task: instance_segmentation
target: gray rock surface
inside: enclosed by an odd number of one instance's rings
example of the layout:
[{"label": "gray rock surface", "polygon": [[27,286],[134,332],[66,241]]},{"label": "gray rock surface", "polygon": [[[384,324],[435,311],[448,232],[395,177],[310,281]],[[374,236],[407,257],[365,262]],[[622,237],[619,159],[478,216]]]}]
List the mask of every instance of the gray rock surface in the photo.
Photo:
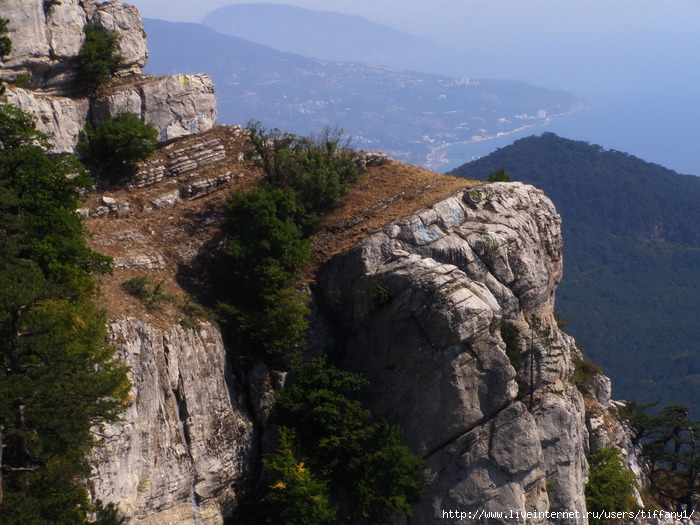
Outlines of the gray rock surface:
[{"label": "gray rock surface", "polygon": [[119,35],[118,53],[124,58],[118,74],[123,75],[141,71],[147,60],[146,36],[142,20],[136,7],[117,1],[98,3],[93,1],[63,0],[45,10],[44,0],[0,0],[0,11],[4,17],[10,20],[8,36],[12,39],[13,48],[11,54],[3,63],[2,78],[13,82],[20,74],[31,75],[29,87],[61,94],[72,94],[76,88],[74,82],[78,67],[78,54],[84,40],[83,27],[88,23]]},{"label": "gray rock surface", "polygon": [[6,93],[8,102],[19,107],[25,111],[35,115],[38,129],[49,135],[51,147],[50,151],[54,153],[72,152],[75,148],[88,117],[89,107],[88,98],[72,98],[57,96],[52,96],[42,93],[16,88],[9,88]]},{"label": "gray rock surface", "polygon": [[109,89],[107,95],[97,97],[93,105],[93,120],[97,122],[128,112],[139,116],[143,121],[154,125],[159,131],[160,140],[165,141],[202,132],[212,128],[217,119],[217,105],[214,93],[214,87],[210,77],[204,74],[192,75],[178,75],[159,78],[144,76],[132,76],[127,81]]},{"label": "gray rock surface", "polygon": [[184,331],[177,325],[163,332],[137,319],[130,318],[110,324],[110,331],[119,355],[131,368],[131,404],[120,423],[95,429],[104,436],[103,445],[94,452],[95,471],[90,481],[93,496],[107,502],[114,502],[130,523],[155,525],[174,524],[220,524],[235,503],[237,495],[232,485],[250,471],[255,453],[252,420],[244,408],[226,362],[225,351],[218,329],[202,323],[197,329]]},{"label": "gray rock surface", "polygon": [[[218,137],[186,146],[176,143],[165,145],[161,150],[162,154],[156,158],[152,158],[140,165],[135,175],[131,178],[129,185],[138,188],[142,188],[156,184],[168,178],[174,178],[191,174],[202,167],[225,160],[227,156],[226,147]],[[190,190],[183,190],[183,199],[197,193],[195,189]],[[240,136],[239,128],[230,128],[235,136]]]},{"label": "gray rock surface", "polygon": [[[562,273],[560,220],[553,205],[540,190],[518,183],[496,183],[473,188],[390,225],[373,234],[343,256],[338,256],[322,269],[318,278],[320,297],[342,321],[347,366],[368,376],[371,383],[370,399],[375,412],[402,427],[408,448],[426,458],[431,481],[425,498],[414,507],[415,515],[408,524],[459,523],[459,519],[443,518],[443,511],[508,511],[585,510],[584,489],[587,473],[588,436],[582,394],[567,381],[573,372],[573,361],[578,355],[573,339],[560,332],[553,317],[554,293]],[[499,328],[501,319],[513,323],[520,330],[520,350],[525,363],[517,375],[505,351]],[[532,523],[561,523],[542,518]],[[509,523],[504,517],[488,523]]]},{"label": "gray rock surface", "polygon": [[122,62],[117,74],[123,76],[135,73],[140,73],[148,58],[147,37],[142,19],[136,7],[117,1],[101,3],[91,16],[90,22],[97,28],[120,36],[117,46],[117,52],[122,58]]}]

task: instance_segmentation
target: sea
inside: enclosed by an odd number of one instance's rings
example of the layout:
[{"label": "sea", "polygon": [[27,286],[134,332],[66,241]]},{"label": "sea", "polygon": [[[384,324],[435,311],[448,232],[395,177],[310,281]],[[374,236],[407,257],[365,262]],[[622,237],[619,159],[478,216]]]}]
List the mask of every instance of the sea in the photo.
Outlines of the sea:
[{"label": "sea", "polygon": [[444,150],[447,162],[437,171],[446,172],[472,160],[482,157],[523,137],[551,132],[568,139],[577,140],[599,145],[608,150],[617,150],[663,166],[679,173],[700,176],[700,85],[695,82],[677,81],[670,79],[641,83],[632,81],[625,87],[618,85],[608,92],[598,89],[588,95],[575,91],[573,92],[588,103],[589,108],[578,113],[555,118],[547,125],[530,128],[501,137],[481,142],[457,145]]}]

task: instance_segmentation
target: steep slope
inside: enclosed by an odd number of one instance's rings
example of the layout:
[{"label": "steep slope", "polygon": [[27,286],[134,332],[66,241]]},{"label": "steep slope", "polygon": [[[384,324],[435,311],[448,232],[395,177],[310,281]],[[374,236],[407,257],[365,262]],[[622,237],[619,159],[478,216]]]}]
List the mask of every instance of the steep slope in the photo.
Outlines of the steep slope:
[{"label": "steep slope", "polygon": [[700,356],[695,343],[700,337],[700,311],[697,298],[700,291],[698,257],[700,238],[696,225],[700,220],[700,178],[677,173],[620,152],[604,150],[598,146],[546,134],[522,139],[488,156],[458,168],[452,173],[469,178],[482,178],[503,166],[513,179],[537,185],[546,191],[562,214],[567,270],[558,294],[558,309],[571,324],[568,328],[585,347],[593,360],[602,365],[613,380],[616,396],[643,401],[661,400],[662,404],[675,403],[700,407],[697,385],[700,371]]},{"label": "steep slope", "polygon": [[[432,480],[410,523],[433,523],[442,511],[582,509],[588,451],[612,442],[628,445],[626,434],[610,415],[611,404],[605,387],[585,399],[569,382],[578,353],[571,338],[559,332],[552,314],[554,291],[562,273],[560,220],[550,201],[534,188],[513,183],[484,186],[390,161],[369,168],[339,209],[330,214],[314,240],[317,270],[308,275],[318,306],[314,333],[327,335],[313,343],[325,347],[334,332],[346,366],[365,373],[372,382],[370,397],[376,413],[402,425],[412,451],[427,458]],[[86,210],[94,247],[114,256],[118,269],[103,281],[104,305],[109,310],[114,341],[133,368],[134,402],[123,424],[103,430],[109,438],[96,457],[95,494],[120,506],[133,523],[214,523],[233,510],[239,492],[228,490],[255,468],[273,386],[281,384],[274,371],[257,366],[247,374],[235,373],[224,360],[216,329],[190,304],[207,280],[202,261],[210,261],[220,238],[218,228],[227,192],[247,190],[259,176],[257,169],[241,158],[244,137],[239,128],[215,127],[212,131],[171,144],[142,166],[138,174],[158,172],[158,166],[194,166],[189,171],[92,196]],[[150,307],[127,294],[121,284],[137,275],[161,285],[173,298]],[[522,335],[520,351],[525,359],[518,381],[534,388],[519,386],[498,328],[501,319],[515,324]],[[190,199],[188,188],[218,178],[224,170],[236,175],[212,192]],[[199,165],[187,156],[200,153],[206,144],[211,153],[221,146],[221,155]],[[372,297],[377,282],[388,291],[388,302],[378,305]],[[220,396],[225,385],[234,397]],[[218,419],[209,419],[211,405]]]},{"label": "steep slope", "polygon": [[[371,402],[376,413],[402,425],[411,450],[427,459],[431,482],[425,499],[415,507],[415,515],[407,523],[461,522],[444,512],[584,510],[583,490],[587,469],[588,434],[582,395],[569,382],[578,352],[572,339],[559,331],[552,315],[554,292],[562,271],[560,220],[550,201],[534,188],[516,184],[498,184],[471,188],[386,226],[320,269],[317,288],[330,315],[341,322],[343,363],[371,378]],[[521,346],[517,351],[526,361],[517,373],[511,364],[498,328],[502,320],[515,324],[521,335]],[[383,302],[375,299],[378,285],[385,291]],[[515,376],[528,385],[519,389]]]}]

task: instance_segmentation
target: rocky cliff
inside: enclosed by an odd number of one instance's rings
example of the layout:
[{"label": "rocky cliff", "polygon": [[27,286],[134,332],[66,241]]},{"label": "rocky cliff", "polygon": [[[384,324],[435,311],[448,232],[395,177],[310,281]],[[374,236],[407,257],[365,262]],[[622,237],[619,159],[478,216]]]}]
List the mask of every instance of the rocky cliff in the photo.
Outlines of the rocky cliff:
[{"label": "rocky cliff", "polygon": [[[553,315],[554,293],[562,272],[560,219],[544,193],[528,185],[503,183],[478,186],[469,186],[421,210],[385,224],[351,247],[320,263],[314,289],[316,352],[330,343],[344,353],[344,365],[369,376],[373,411],[404,428],[404,442],[427,462],[430,479],[425,498],[414,507],[415,515],[402,523],[425,524],[443,520],[443,511],[585,511],[584,490],[589,450],[610,444],[629,445],[626,431],[614,418],[608,380],[596,375],[594,389],[585,396],[570,381],[579,352],[573,340],[559,330]],[[123,294],[118,284],[136,273],[165,281],[168,290],[180,295],[176,267],[189,264],[212,247],[223,191],[211,193],[199,200],[183,200],[183,185],[167,207],[135,206],[133,198],[148,190],[157,195],[174,182],[166,178],[144,189],[112,193],[115,204],[133,199],[127,211],[92,215],[93,245],[114,255],[119,264],[114,276],[105,282],[105,299],[114,319],[110,327],[121,356],[132,366],[133,402],[122,423],[101,430],[105,443],[97,452],[92,488],[96,497],[115,502],[132,523],[221,523],[236,505],[236,486],[254,469],[259,457],[274,389],[283,384],[282,377],[262,364],[234,380],[217,329],[204,321],[188,332],[176,325],[183,314],[175,310],[148,311]],[[504,320],[519,328],[522,363],[516,372],[499,329]],[[390,164],[368,169],[363,182],[401,183],[386,177],[400,165]],[[240,172],[230,188],[239,189],[253,175],[248,164],[238,163]],[[227,145],[222,167],[239,161],[233,139]],[[368,208],[390,210],[403,198],[395,195],[395,202],[364,203]],[[359,228],[374,216],[359,214],[351,228]],[[573,523],[541,519],[534,523]],[[211,163],[193,171],[213,169]],[[446,523],[460,523],[445,516]]]},{"label": "rocky cliff", "polygon": [[[1,63],[0,78],[9,84],[5,100],[35,115],[40,129],[50,135],[53,153],[72,152],[86,122],[96,123],[125,112],[133,113],[157,128],[163,141],[205,131],[214,125],[217,115],[213,83],[207,75],[175,75],[156,79],[140,73],[148,57],[144,25],[136,8],[118,1],[100,3],[88,0],[64,0],[50,3],[42,0],[0,0],[0,15],[10,20],[8,33],[13,45],[12,53]],[[122,58],[115,81],[89,97],[76,82],[79,65],[78,55],[85,38],[83,27],[87,24],[118,35],[118,53]]]},{"label": "rocky cliff", "polygon": [[[426,498],[417,505],[409,523],[432,523],[443,517],[443,511],[513,511],[585,510],[584,487],[587,471],[588,434],[582,395],[569,381],[578,352],[572,339],[559,331],[553,316],[554,292],[562,271],[560,220],[551,202],[539,190],[520,184],[493,184],[466,190],[427,209],[393,223],[364,240],[346,254],[337,256],[322,270],[318,282],[323,301],[343,323],[346,366],[366,374],[371,379],[373,407],[377,413],[402,426],[412,451],[427,459],[431,480]],[[504,320],[518,327],[524,361],[519,373],[513,368],[498,327]],[[381,286],[384,299],[378,304],[376,290]]]},{"label": "rocky cliff", "polygon": [[[573,340],[559,330],[553,314],[555,290],[562,274],[560,219],[550,201],[537,188],[515,183],[481,185],[434,174],[369,155],[359,160],[366,172],[341,209],[328,216],[324,228],[315,238],[316,259],[310,288],[314,305],[312,351],[319,352],[329,345],[339,349],[346,367],[368,375],[373,412],[403,426],[405,444],[427,460],[429,481],[425,498],[414,507],[415,516],[396,518],[404,524],[457,523],[449,511],[583,511],[588,452],[611,443],[622,446],[638,473],[625,428],[615,421],[609,382],[599,374],[582,394],[570,381],[580,354]],[[219,330],[196,305],[195,296],[207,277],[200,272],[222,241],[219,226],[228,192],[251,189],[260,173],[244,157],[245,137],[241,127],[213,126],[217,110],[211,82],[206,75],[153,78],[139,73],[147,57],[143,28],[137,10],[120,2],[0,0],[0,14],[9,19],[14,51],[3,64],[2,77],[10,83],[6,99],[36,114],[41,128],[52,134],[54,152],[72,151],[83,125],[128,111],[157,126],[165,143],[125,185],[89,196],[82,213],[86,218],[92,247],[115,258],[115,273],[103,279],[100,303],[109,313],[111,340],[131,369],[131,404],[120,423],[95,429],[103,443],[94,453],[95,471],[89,482],[94,497],[116,504],[130,524],[220,524],[233,514],[244,478],[257,474],[274,389],[284,385],[284,375],[260,363],[246,374],[228,361],[237,349],[224,347]],[[123,66],[113,83],[88,98],[73,83],[85,23],[119,33]],[[168,302],[146,305],[124,292],[123,283],[134,277],[142,277],[167,292]],[[519,344],[502,334],[505,325],[516,328]]]},{"label": "rocky cliff", "polygon": [[186,331],[177,325],[165,330],[155,328],[136,318],[125,318],[110,323],[112,342],[119,350],[119,357],[131,366],[132,401],[121,423],[104,426],[97,431],[104,437],[94,456],[95,470],[90,482],[92,493],[104,500],[118,503],[120,511],[134,523],[159,525],[193,523],[223,523],[223,514],[229,514],[235,506],[237,494],[231,482],[242,478],[253,469],[256,452],[253,440],[253,425],[244,405],[239,385],[234,381],[218,329],[205,323]]}]

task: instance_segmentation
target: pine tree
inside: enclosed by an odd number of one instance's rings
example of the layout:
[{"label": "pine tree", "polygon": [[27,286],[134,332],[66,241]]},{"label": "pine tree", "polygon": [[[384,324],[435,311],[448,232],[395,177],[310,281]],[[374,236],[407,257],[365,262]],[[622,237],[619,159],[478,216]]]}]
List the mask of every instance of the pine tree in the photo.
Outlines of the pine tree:
[{"label": "pine tree", "polygon": [[105,315],[91,302],[95,290],[92,273],[110,271],[110,260],[90,250],[86,244],[82,222],[76,208],[80,198],[78,186],[89,181],[73,157],[51,159],[45,152],[46,137],[37,131],[30,116],[13,106],[0,106],[0,365],[0,435],[2,443],[0,462],[1,487],[0,502],[0,523],[29,525],[54,523],[85,524],[91,507],[84,481],[91,471],[86,458],[95,441],[90,429],[96,423],[114,420],[123,409],[129,387],[125,366],[114,359],[114,349],[108,344]]}]

